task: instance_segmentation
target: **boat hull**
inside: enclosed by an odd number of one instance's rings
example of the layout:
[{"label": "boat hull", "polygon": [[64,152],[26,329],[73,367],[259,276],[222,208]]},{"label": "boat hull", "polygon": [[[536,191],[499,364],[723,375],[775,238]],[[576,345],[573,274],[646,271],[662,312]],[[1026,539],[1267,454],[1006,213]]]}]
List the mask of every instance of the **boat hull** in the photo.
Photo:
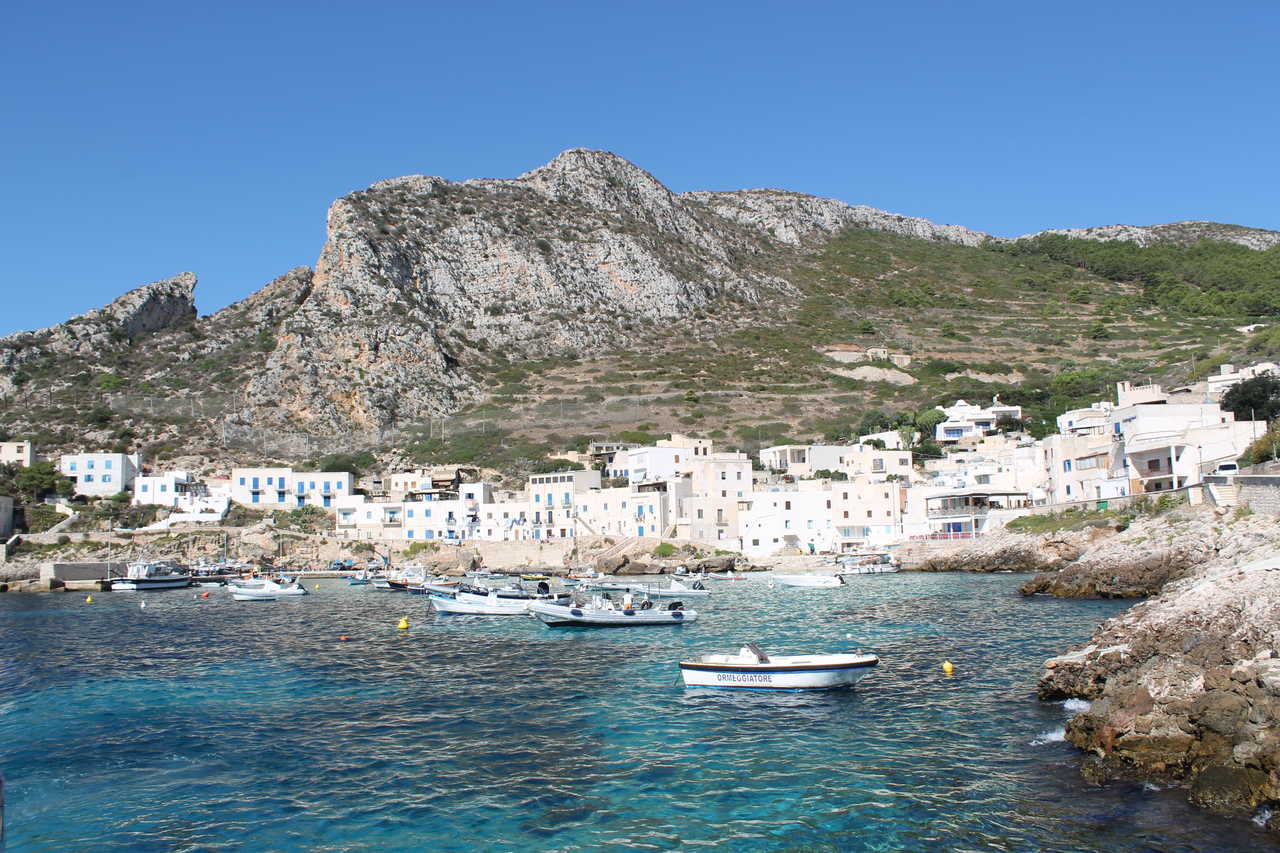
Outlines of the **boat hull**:
[{"label": "boat hull", "polygon": [[528,610],[549,627],[631,627],[661,625],[678,625],[696,621],[698,615],[696,611],[677,610],[673,611],[656,609],[602,610],[557,605],[535,601],[529,603]]},{"label": "boat hull", "polygon": [[442,613],[472,615],[523,615],[527,612],[526,601],[517,599],[501,599],[497,601],[470,601],[436,595],[431,595],[431,602],[437,613]]},{"label": "boat hull", "polygon": [[190,576],[179,578],[157,578],[117,579],[111,581],[111,591],[144,591],[165,589],[184,588],[190,586],[191,582]]},{"label": "boat hull", "polygon": [[876,656],[867,656],[858,660],[843,663],[798,665],[776,664],[737,665],[701,663],[692,660],[678,664],[685,686],[746,689],[797,690],[821,690],[848,687],[855,684],[878,664]]},{"label": "boat hull", "polygon": [[773,575],[772,580],[779,585],[798,588],[832,588],[841,586],[843,582],[840,577],[819,575]]}]

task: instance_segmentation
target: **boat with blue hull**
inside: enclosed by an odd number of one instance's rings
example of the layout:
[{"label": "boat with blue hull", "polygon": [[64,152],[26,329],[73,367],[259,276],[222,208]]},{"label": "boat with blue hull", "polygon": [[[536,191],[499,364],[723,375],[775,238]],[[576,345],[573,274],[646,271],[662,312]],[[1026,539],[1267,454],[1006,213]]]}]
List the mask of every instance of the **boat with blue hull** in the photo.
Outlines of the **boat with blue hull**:
[{"label": "boat with blue hull", "polygon": [[879,664],[879,656],[864,652],[807,655],[769,656],[755,643],[747,643],[735,654],[707,654],[678,664],[685,685],[701,687],[783,690],[808,690],[850,687]]}]

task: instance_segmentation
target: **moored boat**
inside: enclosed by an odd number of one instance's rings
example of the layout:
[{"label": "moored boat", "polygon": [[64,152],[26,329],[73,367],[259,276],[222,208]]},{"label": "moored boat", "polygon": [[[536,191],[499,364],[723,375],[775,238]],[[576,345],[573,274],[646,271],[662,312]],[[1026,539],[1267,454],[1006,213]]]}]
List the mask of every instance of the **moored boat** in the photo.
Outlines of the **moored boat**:
[{"label": "moored boat", "polygon": [[233,601],[275,601],[279,597],[279,593],[264,589],[243,588],[231,586]]},{"label": "moored boat", "polygon": [[706,597],[710,595],[710,591],[706,589],[700,580],[696,580],[690,585],[686,585],[673,577],[668,587],[632,587],[637,591],[642,591],[648,596],[652,598]]},{"label": "moored boat", "polygon": [[829,575],[782,575],[773,575],[771,581],[783,586],[809,588],[828,588],[841,586],[845,583],[842,577]]},{"label": "moored boat", "polygon": [[111,579],[111,591],[141,591],[180,588],[185,588],[191,584],[191,575],[172,564],[158,562],[142,561],[128,564],[125,577]]},{"label": "moored boat", "polygon": [[527,612],[527,607],[530,602],[524,599],[502,599],[493,593],[486,597],[472,596],[450,598],[445,596],[431,594],[431,604],[437,613],[479,615],[521,615]]},{"label": "moored boat", "polygon": [[676,625],[695,621],[699,615],[693,610],[684,610],[681,602],[672,602],[665,608],[654,607],[647,601],[634,608],[616,608],[606,599],[595,599],[589,605],[559,604],[542,601],[531,601],[527,603],[528,611],[550,627],[629,627],[649,625]]},{"label": "moored boat", "polygon": [[868,551],[842,555],[835,560],[841,568],[836,573],[840,575],[855,575],[897,573],[901,568],[900,561],[887,551]]},{"label": "moored boat", "polygon": [[685,686],[786,690],[828,689],[853,685],[879,663],[879,656],[864,652],[779,656],[769,656],[757,645],[748,642],[735,654],[708,654],[678,663]]},{"label": "moored boat", "polygon": [[745,580],[745,575],[739,573],[725,572],[719,573],[710,573],[705,575],[706,579],[717,581],[736,581]]}]

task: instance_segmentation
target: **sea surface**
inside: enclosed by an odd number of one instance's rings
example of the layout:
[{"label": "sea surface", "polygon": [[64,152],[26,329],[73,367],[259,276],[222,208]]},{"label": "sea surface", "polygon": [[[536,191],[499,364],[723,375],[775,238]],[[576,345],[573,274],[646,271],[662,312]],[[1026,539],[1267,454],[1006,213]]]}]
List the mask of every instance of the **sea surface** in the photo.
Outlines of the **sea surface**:
[{"label": "sea surface", "polygon": [[[1218,818],[1187,806],[1182,792],[1132,784],[1087,787],[1080,779],[1077,752],[1061,739],[1070,706],[1036,701],[1033,688],[1043,662],[1125,607],[1124,603],[1019,597],[1019,575],[908,574],[854,578],[852,586],[829,590],[773,589],[762,577],[715,585],[695,625],[608,630],[550,629],[529,617],[434,616],[425,598],[324,581],[311,596],[240,604],[219,590],[200,600],[190,591],[120,593],[0,596],[0,766],[7,777],[7,851],[488,851],[680,850],[685,851],[1260,851],[1280,847],[1252,823]],[[684,689],[675,664],[683,656],[734,649],[748,640],[778,654],[870,648],[883,662],[853,690],[817,693]]]}]

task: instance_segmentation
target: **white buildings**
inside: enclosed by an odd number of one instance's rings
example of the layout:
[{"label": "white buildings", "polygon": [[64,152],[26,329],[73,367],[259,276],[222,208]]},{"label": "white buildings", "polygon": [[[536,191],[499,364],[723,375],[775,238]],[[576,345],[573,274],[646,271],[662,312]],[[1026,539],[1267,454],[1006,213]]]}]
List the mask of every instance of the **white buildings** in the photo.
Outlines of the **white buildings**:
[{"label": "white buildings", "polygon": [[761,449],[759,456],[762,465],[769,471],[781,472],[797,476],[806,476],[818,470],[839,470],[843,467],[846,454],[851,451],[851,447],[846,445],[781,445]]},{"label": "white buildings", "polygon": [[16,465],[20,467],[28,467],[36,461],[35,448],[31,441],[12,441],[0,442],[0,465]]},{"label": "white buildings", "polygon": [[1129,481],[1129,494],[1180,488],[1200,482],[1204,474],[1211,473],[1222,463],[1235,461],[1253,440],[1265,433],[1266,423],[1253,421],[1237,422],[1233,413],[1221,410],[1217,403],[1146,403],[1114,408],[1110,419],[1112,435],[1123,442],[1124,465]]},{"label": "white buildings", "polygon": [[335,499],[352,493],[352,475],[347,472],[295,472],[290,468],[233,468],[231,480],[231,500],[242,505],[271,509],[290,509],[307,505],[328,508],[334,506]]},{"label": "white buildings", "polygon": [[1022,419],[1022,410],[1020,406],[1000,404],[998,398],[993,398],[992,404],[985,407],[971,404],[962,399],[949,407],[936,407],[946,415],[946,419],[938,424],[935,429],[935,439],[940,443],[953,443],[963,439],[978,436],[995,429],[999,421],[1003,418]]},{"label": "white buildings", "polygon": [[1223,394],[1233,386],[1241,382],[1269,373],[1276,376],[1280,376],[1280,365],[1270,362],[1263,362],[1236,370],[1233,365],[1228,363],[1220,366],[1219,373],[1208,377],[1206,381],[1208,393],[1215,399],[1220,400]]},{"label": "white buildings", "polygon": [[184,514],[213,514],[220,518],[226,513],[230,502],[230,491],[225,483],[220,487],[212,489],[203,482],[196,480],[189,471],[170,471],[156,474],[140,474],[134,481],[133,504],[165,506]]},{"label": "white buildings", "polygon": [[91,452],[60,456],[59,472],[73,481],[75,491],[79,494],[95,497],[106,497],[129,491],[142,466],[141,456],[137,454],[130,455],[118,453]]}]

